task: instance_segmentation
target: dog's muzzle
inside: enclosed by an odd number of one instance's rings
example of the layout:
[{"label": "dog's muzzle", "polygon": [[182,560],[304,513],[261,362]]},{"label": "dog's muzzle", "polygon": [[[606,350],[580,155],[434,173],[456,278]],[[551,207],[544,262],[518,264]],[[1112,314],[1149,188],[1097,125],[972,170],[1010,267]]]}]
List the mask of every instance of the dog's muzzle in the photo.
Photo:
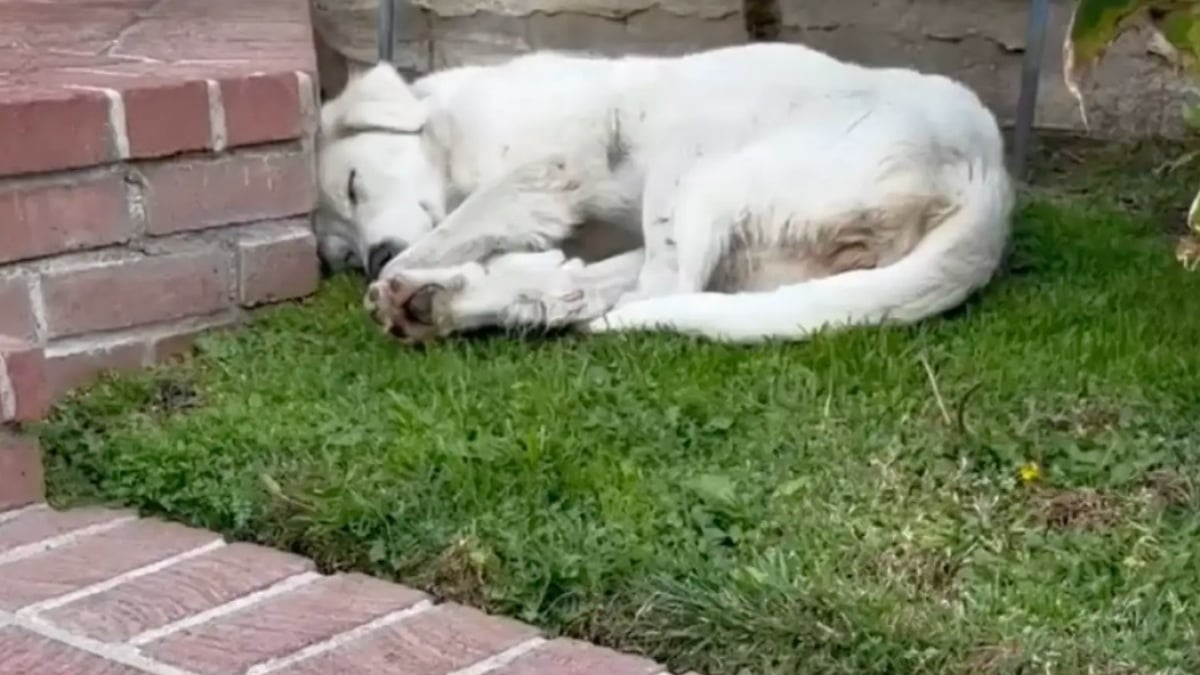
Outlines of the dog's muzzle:
[{"label": "dog's muzzle", "polygon": [[405,244],[396,240],[388,239],[373,245],[369,248],[366,270],[368,277],[373,280],[378,278],[384,267],[394,258],[407,248]]}]

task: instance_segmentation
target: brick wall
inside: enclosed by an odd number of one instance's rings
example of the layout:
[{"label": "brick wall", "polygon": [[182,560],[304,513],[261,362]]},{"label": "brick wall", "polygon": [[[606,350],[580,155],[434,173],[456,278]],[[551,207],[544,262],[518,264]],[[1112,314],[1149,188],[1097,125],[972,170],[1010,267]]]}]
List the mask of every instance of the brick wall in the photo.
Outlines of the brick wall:
[{"label": "brick wall", "polygon": [[185,350],[197,332],[240,322],[251,307],[304,296],[316,289],[318,268],[310,217],[315,205],[316,70],[307,0],[107,0],[103,3],[46,3],[39,0],[10,0],[0,5],[0,27],[21,27],[23,36],[0,56],[0,509],[37,498],[40,480],[35,446],[12,426],[41,416],[50,402],[104,370],[143,367]]}]

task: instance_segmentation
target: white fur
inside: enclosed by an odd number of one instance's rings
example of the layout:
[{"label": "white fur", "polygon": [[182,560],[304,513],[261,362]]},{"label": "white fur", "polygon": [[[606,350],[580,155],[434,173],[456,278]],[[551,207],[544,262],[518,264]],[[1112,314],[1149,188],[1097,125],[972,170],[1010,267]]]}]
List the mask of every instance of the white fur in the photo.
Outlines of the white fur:
[{"label": "white fur", "polygon": [[[382,280],[416,270],[476,263],[509,251],[556,249],[587,220],[643,235],[641,270],[612,310],[580,326],[592,331],[664,328],[725,340],[799,339],[825,327],[917,321],[954,307],[992,278],[1008,241],[1013,197],[997,121],[970,90],[947,78],[901,69],[876,69],[845,63],[799,45],[763,44],[714,50],[682,57],[601,59],[540,52],[494,66],[461,68],[433,74],[409,86],[386,64],[369,71],[322,110],[321,194],[323,211],[341,227],[328,229],[365,258],[372,246],[389,237],[409,246],[383,270]],[[345,189],[352,169],[359,187],[358,205],[350,206]]]}]

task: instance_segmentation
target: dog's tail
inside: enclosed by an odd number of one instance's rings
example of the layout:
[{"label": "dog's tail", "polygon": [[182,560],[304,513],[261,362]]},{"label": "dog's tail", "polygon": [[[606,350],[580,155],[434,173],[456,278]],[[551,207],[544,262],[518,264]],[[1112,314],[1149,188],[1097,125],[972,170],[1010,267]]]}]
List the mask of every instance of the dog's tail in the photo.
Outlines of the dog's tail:
[{"label": "dog's tail", "polygon": [[770,339],[803,340],[819,330],[888,323],[912,323],[944,312],[962,303],[969,295],[989,282],[998,267],[1008,241],[1014,198],[1010,176],[1001,162],[979,158],[957,162],[946,168],[946,191],[954,208],[946,220],[926,235],[905,257],[885,267],[850,271],[765,292],[730,294],[704,292],[646,299],[617,308],[588,325],[589,332],[665,329],[730,342],[755,342]]}]

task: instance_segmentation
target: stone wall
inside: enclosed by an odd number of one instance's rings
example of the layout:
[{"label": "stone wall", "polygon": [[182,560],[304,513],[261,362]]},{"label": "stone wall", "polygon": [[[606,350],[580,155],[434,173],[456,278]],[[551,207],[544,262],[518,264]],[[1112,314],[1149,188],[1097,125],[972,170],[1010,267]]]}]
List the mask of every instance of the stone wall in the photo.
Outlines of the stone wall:
[{"label": "stone wall", "polygon": [[[397,17],[397,64],[416,73],[467,63],[485,62],[536,49],[574,49],[609,54],[634,53],[675,54],[700,48],[746,42],[754,27],[743,18],[743,0],[415,0],[403,3]],[[802,42],[844,58],[872,65],[905,65],[956,76],[972,85],[1005,122],[1011,120],[1018,94],[1028,0],[777,0],[779,24],[770,28],[783,40]],[[1148,35],[1138,32],[1124,37],[1106,60],[1087,92],[1092,133],[1107,137],[1137,135],[1178,135],[1184,132],[1180,113],[1183,103],[1199,97],[1196,84],[1167,70],[1159,59],[1147,53]],[[335,52],[363,62],[374,61],[376,0],[313,0],[317,26],[327,45],[321,73],[329,90],[338,89],[343,78]],[[1052,24],[1043,67],[1038,126],[1083,132],[1077,106],[1062,83],[1061,43],[1071,6],[1069,0],[1052,0]]]}]

